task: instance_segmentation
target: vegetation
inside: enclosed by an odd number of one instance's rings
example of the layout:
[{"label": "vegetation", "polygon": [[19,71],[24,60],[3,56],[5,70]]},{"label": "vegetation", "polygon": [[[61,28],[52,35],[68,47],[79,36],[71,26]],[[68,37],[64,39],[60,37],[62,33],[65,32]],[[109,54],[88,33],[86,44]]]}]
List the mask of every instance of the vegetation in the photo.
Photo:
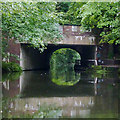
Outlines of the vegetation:
[{"label": "vegetation", "polygon": [[[69,24],[80,25],[82,30],[92,31],[97,38],[101,43],[120,44],[120,33],[119,35],[120,26],[119,22],[120,18],[120,2],[74,2],[70,3],[64,2],[58,3],[52,2],[46,3],[48,2],[27,2],[29,3],[21,2],[6,2],[2,4],[2,33],[3,31],[2,39],[2,55],[6,61],[2,63],[2,68],[4,73],[11,72],[8,74],[3,74],[3,82],[9,79],[14,80],[18,79],[20,74],[21,68],[18,64],[12,62],[8,62],[7,59],[11,56],[17,57],[16,56],[8,53],[8,40],[17,40],[20,42],[30,43],[34,47],[38,48],[42,53],[45,48],[49,42],[54,43],[63,37],[58,29],[59,23],[64,25],[65,24]],[[76,74],[74,70],[75,59],[81,59],[79,54],[73,50],[64,48],[56,51],[53,54],[50,62],[51,66],[51,76],[52,82],[56,84],[56,85],[71,86],[77,83],[80,79],[80,74]],[[26,114],[26,111],[21,111],[22,115],[13,115],[16,110],[11,108],[11,103],[15,103],[15,99],[9,98],[3,98],[3,118],[22,118],[20,119],[29,118],[56,118],[61,116],[62,112],[61,108],[57,107],[53,105],[50,106],[40,105],[38,111],[33,114]],[[96,77],[101,78],[109,72],[100,66],[91,66],[93,67],[87,71],[92,74],[94,78]],[[107,111],[111,113],[100,114],[101,110],[97,107],[99,114],[94,115],[94,111],[90,117],[100,118],[105,117],[109,117],[113,118],[117,116],[117,115],[109,110]],[[113,97],[110,91],[102,90],[102,89],[99,83],[96,89],[101,91],[105,91],[105,95],[108,93],[108,96],[115,99],[109,99],[111,106],[111,101],[116,100],[115,94]],[[95,103],[91,110],[96,107],[97,99],[95,99]],[[101,104],[106,109],[105,103]],[[105,96],[103,96],[99,98],[106,98]],[[120,70],[118,70],[119,75],[120,74]],[[102,99],[98,100],[99,103]],[[111,58],[112,54],[111,52],[110,56]],[[107,101],[109,97],[107,97],[106,101]],[[13,74],[12,72],[17,72]],[[114,93],[117,93],[112,90]],[[7,91],[5,90],[3,93]]]},{"label": "vegetation", "polygon": [[120,19],[120,2],[86,2],[74,2],[69,5],[69,11],[68,9],[67,13],[62,13],[62,12],[58,14],[58,15],[60,19],[60,23],[63,24],[70,24],[81,25],[81,29],[86,30],[92,31],[97,37],[97,40],[99,37],[100,43],[107,43],[111,44],[115,43],[116,44],[120,44],[120,33],[119,35],[120,25],[119,23]]},{"label": "vegetation", "polygon": [[57,2],[56,7],[57,12],[67,12],[69,9],[69,7],[71,3],[69,2]]},{"label": "vegetation", "polygon": [[3,32],[2,39],[2,43],[3,45],[2,50],[2,54],[4,58],[7,54],[6,53],[8,45],[8,40],[17,40],[20,42],[30,43],[33,47],[37,47],[41,52],[46,48],[48,42],[54,43],[62,38],[62,36],[59,30],[58,29],[59,23],[62,24],[68,24],[81,25],[81,29],[86,30],[92,30],[92,31],[97,37],[97,39],[99,39],[101,43],[107,43],[114,44],[112,43],[119,44],[120,42],[120,36],[119,31],[120,27],[119,23],[120,13],[120,8],[119,10],[120,5],[119,2],[57,2],[59,3],[51,2],[50,3],[44,2],[5,2],[7,3],[2,3],[2,34]]},{"label": "vegetation", "polygon": [[2,75],[2,82],[9,80],[11,81],[18,80],[21,74],[21,71],[17,72],[13,72],[5,73]]},{"label": "vegetation", "polygon": [[7,52],[9,52],[8,49],[9,46],[8,41],[10,40],[22,42],[29,43],[34,47],[38,48],[41,52],[45,49],[48,42],[50,42],[52,43],[60,39],[61,37],[61,35],[59,31],[58,30],[58,23],[57,18],[55,14],[56,3],[50,2],[51,3],[43,2],[4,2],[6,3],[2,3],[2,58],[5,59],[6,63],[4,62],[3,62],[2,66],[3,72],[10,72],[17,71],[21,71],[21,69],[17,64],[11,63],[7,63],[9,61],[7,61],[11,56],[16,58],[19,59],[13,54]]},{"label": "vegetation", "polygon": [[59,85],[66,86],[72,86],[76,84],[78,81],[79,83],[80,78],[80,74],[76,74],[74,70],[73,66],[68,66],[70,65],[64,66],[63,65],[60,67],[56,66],[56,68],[52,69],[51,72],[51,79],[53,83],[56,83],[54,84],[61,86]]},{"label": "vegetation", "polygon": [[2,71],[3,73],[12,72],[18,72],[22,71],[21,67],[16,63],[12,62],[8,62],[8,63],[3,61],[2,64]]},{"label": "vegetation", "polygon": [[68,64],[73,64],[71,63],[75,64],[75,60],[78,59],[80,60],[81,59],[80,54],[76,52],[76,51],[69,48],[61,48],[63,49],[56,50],[53,54],[51,58],[50,64],[52,65],[53,64],[58,64],[56,65],[61,66],[61,64],[67,65]]},{"label": "vegetation", "polygon": [[106,69],[99,65],[99,66],[92,65],[90,69],[89,67],[86,71],[86,72],[91,73],[93,78],[97,77],[100,78],[101,78],[107,74],[108,72]]},{"label": "vegetation", "polygon": [[101,3],[97,2],[99,3],[88,3],[82,8],[84,9],[82,15],[81,15],[82,17],[81,24],[84,28],[88,29],[92,29],[93,32],[99,36],[100,33],[101,38],[102,38],[100,42],[104,43],[104,42],[112,44],[114,43],[116,44],[120,43],[120,36],[119,31],[120,27],[119,23],[120,13],[119,15],[120,10],[119,9],[119,4],[120,6],[119,2],[117,2],[113,3],[115,2],[108,3],[110,2],[106,3],[108,2]]},{"label": "vegetation", "polygon": [[101,79],[108,78],[116,78],[114,77],[119,78],[120,77],[119,73],[119,69],[110,67],[104,67],[100,65],[97,66],[93,65],[91,67],[86,69],[86,71],[87,73],[92,75],[93,78],[97,78],[95,77],[99,78],[103,78]]},{"label": "vegetation", "polygon": [[120,27],[119,23],[120,13],[119,15],[120,9],[119,10],[120,5],[119,2],[58,2],[57,4],[54,2],[47,3],[47,2],[16,2],[8,2],[6,3],[2,3],[2,19],[3,45],[7,43],[3,42],[7,39],[12,39],[17,40],[21,42],[25,42],[30,43],[35,47],[36,47],[42,51],[46,48],[47,42],[54,42],[60,39],[61,35],[58,29],[58,23],[63,24],[70,24],[79,25],[86,30],[88,30],[92,29],[93,32],[98,35],[100,34],[101,38],[102,38],[101,42],[116,43],[116,44],[120,43],[120,38],[119,31]]},{"label": "vegetation", "polygon": [[46,47],[48,41],[50,42],[54,42],[60,39],[61,37],[61,35],[59,31],[58,30],[58,24],[56,15],[54,14],[55,12],[56,3],[52,2],[49,3],[47,2],[7,2],[6,3],[2,3],[2,41],[3,45],[2,49],[3,53],[3,57],[5,55],[4,52],[5,51],[8,44],[8,40],[17,40],[20,42],[30,43],[34,46],[32,47],[36,47],[41,51],[43,51]]},{"label": "vegetation", "polygon": [[[57,14],[59,19],[59,23],[64,25],[65,24],[77,25],[81,25],[81,18],[82,20],[81,16],[78,16],[78,15],[81,11],[81,7],[85,4],[87,3],[85,2],[72,2],[68,4],[66,5],[70,7],[68,8],[70,9],[65,10],[68,12],[64,12],[64,10],[63,10],[65,6],[66,4],[64,4],[64,6],[62,6],[58,7],[62,9],[60,10],[59,10]],[[59,5],[61,5],[60,3]]]}]

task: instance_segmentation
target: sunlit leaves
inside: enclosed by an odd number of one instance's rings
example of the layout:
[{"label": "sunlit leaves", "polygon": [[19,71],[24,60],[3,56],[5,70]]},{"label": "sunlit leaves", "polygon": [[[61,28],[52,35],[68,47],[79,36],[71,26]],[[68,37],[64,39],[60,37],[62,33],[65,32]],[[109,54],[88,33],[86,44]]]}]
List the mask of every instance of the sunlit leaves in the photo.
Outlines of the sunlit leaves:
[{"label": "sunlit leaves", "polygon": [[111,2],[112,3],[108,2],[105,2],[101,3],[103,2],[89,3],[89,2],[82,7],[83,10],[81,15],[82,17],[81,24],[83,27],[87,29],[91,29],[96,28],[95,31],[96,29],[100,29],[102,30],[100,35],[101,37],[101,41],[99,42],[103,43],[105,42],[111,44],[115,43],[116,44],[120,43],[119,40],[120,42],[120,34],[119,36],[120,24],[119,25],[120,18],[119,13],[120,11],[119,6],[119,2],[113,2],[115,3]]},{"label": "sunlit leaves", "polygon": [[58,14],[59,22],[62,24],[69,24],[80,25],[81,17],[79,14],[81,13],[81,9],[80,8],[86,3],[84,2],[72,2],[69,4],[69,8],[67,12],[63,12],[63,11],[58,13],[57,16]]},{"label": "sunlit leaves", "polygon": [[107,43],[114,44],[112,43],[118,44],[120,40],[120,20],[120,2],[86,2],[72,2],[69,6],[69,11],[68,9],[67,13],[59,13],[59,19],[61,24],[70,24],[81,25],[81,29],[86,30],[92,30],[92,31],[95,35],[95,36],[99,37],[100,40],[101,38],[101,43]]},{"label": "sunlit leaves", "polygon": [[56,4],[52,2],[51,3],[43,2],[27,2],[29,3],[21,2],[9,2],[5,3],[2,3],[2,27],[3,33],[8,34],[9,38],[16,39],[14,40],[18,40],[21,42],[30,43],[35,47],[36,47],[41,50],[45,48],[45,46],[48,42],[49,41],[54,42],[60,39],[61,37],[61,35],[59,31],[58,30],[59,26],[58,22],[54,13],[55,11],[55,6]]}]

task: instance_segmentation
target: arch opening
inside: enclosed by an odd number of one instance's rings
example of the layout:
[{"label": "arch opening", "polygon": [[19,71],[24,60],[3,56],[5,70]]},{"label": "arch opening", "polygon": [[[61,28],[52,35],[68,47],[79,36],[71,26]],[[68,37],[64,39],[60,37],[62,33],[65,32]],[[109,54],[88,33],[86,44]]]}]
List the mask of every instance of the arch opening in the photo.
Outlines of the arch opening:
[{"label": "arch opening", "polygon": [[75,73],[74,68],[75,62],[79,60],[81,60],[81,58],[80,54],[76,51],[70,48],[62,48],[60,49],[59,49],[53,52],[53,54],[51,56],[50,62],[50,66],[51,78],[52,82],[58,85],[71,86],[77,83],[80,79],[80,74]]}]

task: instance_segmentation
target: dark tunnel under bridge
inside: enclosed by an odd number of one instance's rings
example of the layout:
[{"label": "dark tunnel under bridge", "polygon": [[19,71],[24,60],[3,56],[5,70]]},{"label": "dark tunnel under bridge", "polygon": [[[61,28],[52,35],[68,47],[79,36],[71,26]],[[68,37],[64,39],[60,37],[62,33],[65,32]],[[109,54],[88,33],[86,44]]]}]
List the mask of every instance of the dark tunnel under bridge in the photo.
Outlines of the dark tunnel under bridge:
[{"label": "dark tunnel under bridge", "polygon": [[89,60],[94,60],[95,58],[95,45],[72,45],[68,44],[70,45],[61,44],[57,45],[51,44],[48,45],[46,51],[45,49],[43,53],[39,53],[41,52],[36,48],[35,50],[33,47],[29,47],[29,44],[23,43],[21,43],[20,61],[20,66],[21,66],[23,70],[49,70],[50,68],[50,61],[52,53],[57,50],[63,48],[70,48],[74,50],[80,54],[81,58],[81,64],[82,66],[86,66],[87,65]]}]

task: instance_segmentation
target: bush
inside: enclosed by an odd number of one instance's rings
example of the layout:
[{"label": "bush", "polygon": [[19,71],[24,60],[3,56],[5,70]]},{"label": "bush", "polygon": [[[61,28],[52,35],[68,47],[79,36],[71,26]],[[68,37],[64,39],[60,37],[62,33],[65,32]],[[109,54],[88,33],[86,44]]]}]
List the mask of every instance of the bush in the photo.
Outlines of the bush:
[{"label": "bush", "polygon": [[89,67],[86,71],[87,72],[93,75],[91,76],[95,78],[96,77],[100,78],[104,78],[102,77],[108,74],[107,73],[110,71],[106,70],[107,69],[99,65],[98,66],[92,65],[90,69]]},{"label": "bush", "polygon": [[6,63],[8,62],[2,62],[2,69],[3,73],[6,72],[15,72],[22,71],[22,68],[16,63],[12,62]]},{"label": "bush", "polygon": [[99,65],[100,66],[94,66],[93,64],[92,68],[92,72],[93,71],[97,74],[103,74],[107,72],[105,68],[101,68],[103,67]]},{"label": "bush", "polygon": [[102,66],[99,65],[99,66],[92,65],[92,69],[95,70],[102,70]]},{"label": "bush", "polygon": [[22,72],[20,71],[18,72],[14,72],[4,73],[2,76],[2,82],[9,80],[12,81],[19,79],[20,76]]}]

